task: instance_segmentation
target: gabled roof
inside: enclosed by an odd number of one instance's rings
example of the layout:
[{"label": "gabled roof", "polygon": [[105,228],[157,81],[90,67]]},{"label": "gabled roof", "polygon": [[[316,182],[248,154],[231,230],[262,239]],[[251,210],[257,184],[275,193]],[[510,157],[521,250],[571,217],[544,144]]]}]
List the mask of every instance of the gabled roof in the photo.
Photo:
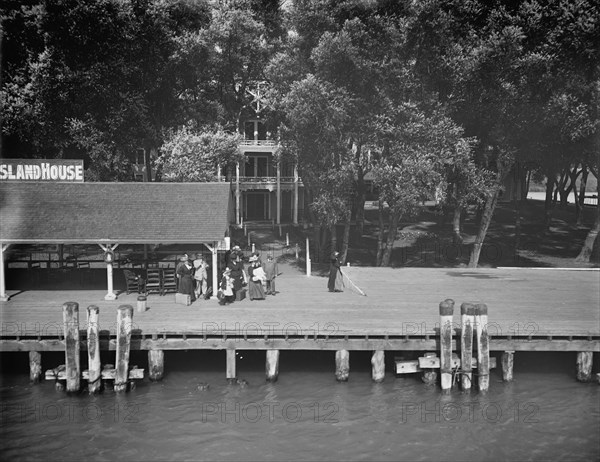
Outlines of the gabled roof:
[{"label": "gabled roof", "polygon": [[1,182],[0,187],[0,241],[4,243],[76,243],[95,242],[128,243],[210,243],[223,240],[229,225],[231,213],[230,185],[226,183],[108,183]]}]

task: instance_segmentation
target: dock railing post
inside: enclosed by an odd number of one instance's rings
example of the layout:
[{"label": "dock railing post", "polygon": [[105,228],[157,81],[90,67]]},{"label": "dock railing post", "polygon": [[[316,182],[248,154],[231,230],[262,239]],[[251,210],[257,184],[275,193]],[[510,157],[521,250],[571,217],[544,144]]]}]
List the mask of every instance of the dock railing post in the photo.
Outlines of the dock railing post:
[{"label": "dock railing post", "polygon": [[385,353],[383,349],[374,351],[371,359],[372,367],[372,380],[377,383],[383,382],[385,377]]},{"label": "dock railing post", "polygon": [[336,366],[336,370],[335,374],[336,376],[336,380],[340,382],[344,382],[348,380],[350,367],[349,362],[349,350],[337,350],[335,356]]},{"label": "dock railing post", "polygon": [[226,379],[230,382],[236,379],[236,349],[226,349]]},{"label": "dock railing post", "polygon": [[452,388],[452,344],[453,322],[454,301],[451,299],[447,299],[439,304],[440,322],[440,370],[442,391],[447,392]]},{"label": "dock railing post", "polygon": [[78,392],[80,389],[80,379],[81,375],[80,364],[80,350],[79,327],[79,305],[75,302],[67,302],[63,304],[63,318],[65,341],[65,356],[66,378],[66,386],[67,392]]},{"label": "dock railing post", "polygon": [[514,351],[505,351],[502,353],[501,362],[503,378],[503,381],[508,382],[512,381],[513,379],[514,354]]},{"label": "dock railing post", "polygon": [[41,357],[41,353],[37,351],[29,351],[30,376],[30,383],[39,383],[41,379],[42,370]]},{"label": "dock railing post", "polygon": [[472,371],[473,341],[474,333],[473,331],[475,315],[475,306],[470,303],[461,303],[461,339],[460,343],[461,353],[461,387],[463,390],[467,390],[471,389],[472,381]]},{"label": "dock railing post", "polygon": [[88,361],[88,392],[92,394],[100,391],[101,385],[101,365],[99,339],[99,307],[95,305],[90,305],[87,309],[87,339]]},{"label": "dock railing post", "polygon": [[152,381],[159,381],[163,379],[164,373],[164,350],[149,350],[148,353],[149,379]]},{"label": "dock railing post", "polygon": [[581,382],[587,382],[591,381],[592,375],[593,355],[592,351],[577,352],[577,380]]},{"label": "dock railing post", "polygon": [[278,378],[279,364],[279,350],[271,349],[266,351],[266,380],[269,382],[276,382]]},{"label": "dock railing post", "polygon": [[488,312],[487,305],[483,304],[476,304],[475,319],[478,348],[477,358],[478,376],[478,382],[479,390],[483,392],[487,392],[489,388],[489,338],[487,329],[488,319]]},{"label": "dock railing post", "polygon": [[117,310],[117,334],[116,357],[116,371],[114,388],[116,392],[121,392],[126,390],[128,381],[129,363],[130,346],[133,312],[134,310],[132,305],[121,305]]}]

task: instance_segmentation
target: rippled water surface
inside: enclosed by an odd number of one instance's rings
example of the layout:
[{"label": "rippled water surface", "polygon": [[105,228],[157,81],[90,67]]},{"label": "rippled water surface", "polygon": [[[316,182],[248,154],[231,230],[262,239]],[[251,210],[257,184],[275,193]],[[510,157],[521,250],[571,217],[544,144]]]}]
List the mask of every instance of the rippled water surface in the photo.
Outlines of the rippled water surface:
[{"label": "rippled water surface", "polygon": [[[3,354],[1,394],[2,410],[0,459],[5,460],[301,460],[596,460],[600,459],[600,385],[579,383],[574,378],[575,353],[516,353],[515,382],[503,383],[498,369],[493,371],[489,394],[461,393],[457,388],[444,397],[438,387],[426,387],[416,375],[398,378],[392,375],[393,355],[388,353],[388,371],[384,384],[371,383],[369,353],[352,353],[350,380],[346,383],[335,382],[333,352],[283,352],[281,357],[279,382],[272,384],[264,382],[264,353],[252,352],[238,356],[238,373],[248,382],[248,386],[228,385],[224,377],[225,352],[167,352],[165,379],[158,384],[145,380],[129,393],[117,395],[110,390],[92,398],[85,393],[72,397],[55,390],[52,382],[29,386],[26,354]],[[44,369],[60,365],[61,355],[44,355]],[[145,356],[134,351],[132,362],[146,368]],[[204,383],[211,384],[208,390],[198,389]]]}]

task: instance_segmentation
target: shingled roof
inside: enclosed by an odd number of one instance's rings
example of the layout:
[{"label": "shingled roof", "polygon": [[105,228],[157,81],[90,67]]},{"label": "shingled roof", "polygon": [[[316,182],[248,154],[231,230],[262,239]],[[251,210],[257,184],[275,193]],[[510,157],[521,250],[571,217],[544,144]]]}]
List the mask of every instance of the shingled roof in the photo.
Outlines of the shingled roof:
[{"label": "shingled roof", "polygon": [[211,243],[223,240],[231,218],[230,184],[226,183],[94,183],[3,182],[0,186],[0,241],[4,243],[73,243],[99,242],[124,243]]}]

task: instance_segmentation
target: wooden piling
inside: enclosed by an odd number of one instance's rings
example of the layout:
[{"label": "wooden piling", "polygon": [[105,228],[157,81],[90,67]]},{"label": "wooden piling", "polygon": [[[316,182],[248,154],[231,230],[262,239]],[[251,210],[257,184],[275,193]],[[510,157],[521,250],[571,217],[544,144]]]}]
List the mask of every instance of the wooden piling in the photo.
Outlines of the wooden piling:
[{"label": "wooden piling", "polygon": [[348,380],[350,367],[349,362],[349,350],[337,350],[335,355],[336,367],[336,371],[335,373],[337,381],[344,382]]},{"label": "wooden piling", "polygon": [[87,339],[88,361],[88,390],[90,394],[100,391],[101,387],[101,363],[100,356],[99,333],[99,307],[91,304],[87,309]]},{"label": "wooden piling", "polygon": [[228,380],[232,380],[236,378],[236,353],[235,349],[226,349],[226,377]]},{"label": "wooden piling", "polygon": [[514,351],[504,351],[501,358],[502,371],[503,377],[503,381],[509,382],[513,380],[513,375],[514,355]]},{"label": "wooden piling", "polygon": [[278,378],[279,362],[279,350],[266,350],[266,380],[269,382],[276,382]]},{"label": "wooden piling", "polygon": [[463,303],[461,306],[461,340],[460,344],[461,350],[461,388],[468,391],[471,387],[472,381],[472,368],[473,346],[473,330],[475,315],[475,306],[470,303]]},{"label": "wooden piling", "polygon": [[[427,385],[434,385],[437,383],[438,373],[436,369],[429,367],[421,367],[420,361],[421,360],[417,361],[418,366],[422,369],[422,375],[421,380]],[[426,352],[423,357],[427,359],[437,358],[437,353],[433,352]]]},{"label": "wooden piling", "polygon": [[29,354],[30,376],[30,383],[39,383],[41,379],[42,372],[41,357],[41,353],[37,351],[30,351]]},{"label": "wooden piling", "polygon": [[592,375],[593,353],[594,352],[588,351],[584,352],[577,352],[577,380],[581,382],[587,382],[591,381]]},{"label": "wooden piling", "polygon": [[476,304],[475,319],[478,348],[477,354],[478,358],[477,364],[478,370],[478,382],[479,390],[483,392],[487,392],[489,388],[489,339],[487,330],[488,316],[487,305],[483,304]]},{"label": "wooden piling", "polygon": [[376,350],[373,354],[371,359],[372,367],[372,380],[378,383],[383,382],[385,377],[385,355],[384,350]]},{"label": "wooden piling", "polygon": [[63,318],[65,341],[65,352],[66,382],[66,388],[67,392],[78,392],[80,389],[80,378],[81,374],[80,365],[80,351],[79,328],[79,305],[75,302],[67,302],[63,304]]},{"label": "wooden piling", "polygon": [[454,301],[451,299],[447,299],[439,304],[440,322],[440,363],[441,383],[442,391],[447,392],[452,388],[452,340]]},{"label": "wooden piling", "polygon": [[159,381],[163,379],[164,373],[164,350],[148,350],[148,369],[149,379],[152,381]]},{"label": "wooden piling", "polygon": [[114,388],[116,392],[126,391],[128,380],[129,358],[133,311],[133,305],[121,305],[117,310],[117,334],[116,357],[116,372]]}]

